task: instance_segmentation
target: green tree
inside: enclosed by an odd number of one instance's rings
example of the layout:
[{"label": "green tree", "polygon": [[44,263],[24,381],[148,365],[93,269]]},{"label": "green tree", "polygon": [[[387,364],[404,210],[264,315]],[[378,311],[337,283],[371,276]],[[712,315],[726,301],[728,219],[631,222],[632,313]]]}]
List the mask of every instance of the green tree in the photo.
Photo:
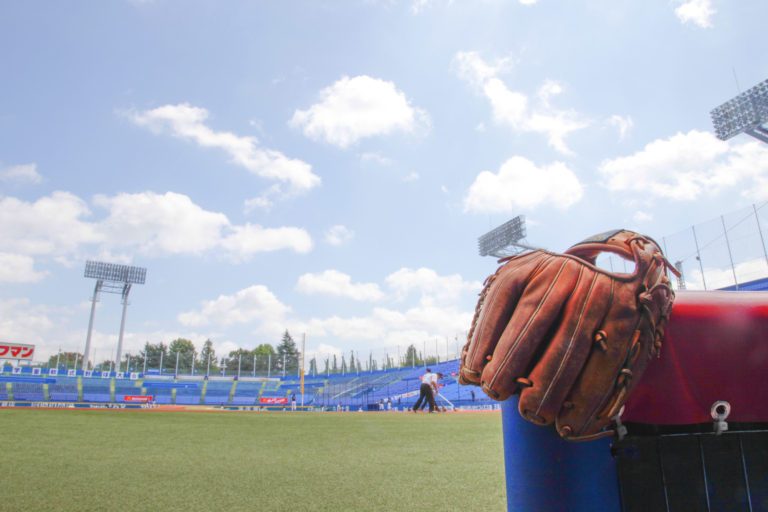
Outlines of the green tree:
[{"label": "green tree", "polygon": [[110,369],[114,370],[114,362],[110,360],[104,360],[101,362],[96,364],[93,369],[97,371],[102,371],[106,372],[111,370]]},{"label": "green tree", "polygon": [[[83,355],[78,352],[61,352],[53,355],[48,359],[48,368],[55,368],[58,359],[59,369],[63,370],[70,369],[80,369],[82,364]],[[89,360],[89,369],[93,368],[92,364]],[[77,368],[74,368],[76,364]]]},{"label": "green tree", "polygon": [[143,350],[139,352],[140,363],[143,370],[145,360],[147,370],[159,370],[162,358],[162,364],[164,368],[169,368],[168,363],[168,353],[167,346],[161,342],[156,344],[151,344],[146,341]]},{"label": "green tree", "polygon": [[354,351],[351,351],[350,356],[350,361],[349,365],[350,369],[350,373],[359,372],[359,360],[357,363],[354,356]]},{"label": "green tree", "polygon": [[236,374],[239,366],[241,373],[253,371],[253,352],[245,349],[237,349],[229,353],[228,357],[225,361],[226,369]]},{"label": "green tree", "polygon": [[317,371],[317,362],[315,356],[313,356],[309,363],[309,375],[316,375]]},{"label": "green tree", "polygon": [[424,362],[421,356],[418,352],[412,343],[407,349],[404,359],[404,366],[420,366],[424,364]]},{"label": "green tree", "polygon": [[210,375],[219,372],[219,367],[217,363],[217,358],[210,339],[207,339],[203,344],[203,346],[201,350],[199,359],[200,363],[200,367],[205,371],[208,369],[208,365],[210,360]]},{"label": "green tree", "polygon": [[276,353],[272,345],[268,344],[260,344],[255,348],[253,352],[256,357],[256,372],[267,373],[270,364],[272,364]]},{"label": "green tree", "polygon": [[286,330],[279,345],[277,347],[277,363],[276,368],[285,372],[286,375],[295,374],[298,372],[299,357],[299,352],[293,339],[287,330]]},{"label": "green tree", "polygon": [[176,369],[177,354],[178,356],[178,368],[180,373],[189,373],[193,360],[195,352],[194,344],[189,340],[182,338],[178,338],[170,343],[168,351],[168,357],[173,368]]}]

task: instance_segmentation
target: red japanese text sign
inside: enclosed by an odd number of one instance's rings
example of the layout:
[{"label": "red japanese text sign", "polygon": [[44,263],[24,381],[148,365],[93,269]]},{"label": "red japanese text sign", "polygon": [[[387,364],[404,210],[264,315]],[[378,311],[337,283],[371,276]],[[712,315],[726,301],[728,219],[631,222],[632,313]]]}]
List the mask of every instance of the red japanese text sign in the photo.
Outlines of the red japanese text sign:
[{"label": "red japanese text sign", "polygon": [[34,345],[19,344],[0,342],[0,359],[33,360],[33,357],[35,349]]}]

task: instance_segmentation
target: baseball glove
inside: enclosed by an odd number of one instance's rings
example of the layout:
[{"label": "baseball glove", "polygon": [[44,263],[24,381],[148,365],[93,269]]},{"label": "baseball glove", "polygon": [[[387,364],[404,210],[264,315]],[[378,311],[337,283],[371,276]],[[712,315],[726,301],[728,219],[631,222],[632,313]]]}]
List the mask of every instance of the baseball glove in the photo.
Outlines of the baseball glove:
[{"label": "baseball glove", "polygon": [[[659,355],[665,328],[675,296],[666,273],[666,268],[678,275],[653,239],[625,230],[615,230],[591,237],[560,254],[539,250],[500,260],[505,263],[485,282],[461,358],[459,383],[481,385],[488,397],[501,401],[515,394],[520,394],[519,411],[524,418],[541,425],[555,424],[559,435],[568,440],[590,440],[614,434],[608,426],[617,415],[652,358]],[[595,266],[597,255],[604,252],[614,253],[635,264],[633,273],[613,273]]]}]

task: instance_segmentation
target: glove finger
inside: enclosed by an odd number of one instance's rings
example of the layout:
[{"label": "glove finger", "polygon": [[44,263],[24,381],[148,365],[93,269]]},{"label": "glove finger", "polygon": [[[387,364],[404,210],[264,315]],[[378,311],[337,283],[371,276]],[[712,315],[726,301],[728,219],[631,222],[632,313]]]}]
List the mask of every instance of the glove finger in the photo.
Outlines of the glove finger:
[{"label": "glove finger", "polygon": [[[596,434],[611,421],[611,416],[615,414],[626,399],[630,387],[644,369],[651,357],[654,332],[650,329],[638,329],[636,301],[633,290],[618,285],[606,317],[612,320],[599,328],[604,334],[605,350],[593,349],[584,365],[583,371],[576,380],[570,393],[566,400],[574,404],[573,409],[562,409],[557,418],[556,425],[562,437],[581,437]],[[637,367],[637,375],[633,376],[632,367]]]},{"label": "glove finger", "polygon": [[461,384],[480,384],[482,371],[488,361],[486,357],[492,354],[501,335],[507,325],[527,280],[549,257],[542,258],[542,251],[534,251],[509,260],[492,275],[482,293],[467,346],[463,349],[459,378]]},{"label": "glove finger", "polygon": [[562,407],[569,407],[573,405],[565,399],[583,367],[592,347],[595,333],[602,322],[612,295],[612,281],[586,267],[582,267],[578,281],[563,310],[563,321],[557,328],[543,354],[527,378],[532,385],[522,390],[519,405],[519,411],[526,419],[539,424],[549,424],[553,422]]},{"label": "glove finger", "polygon": [[483,370],[481,384],[487,395],[497,400],[504,400],[520,389],[518,379],[528,375],[530,362],[548,336],[554,323],[576,284],[581,264],[569,258],[554,255],[528,283],[509,322],[504,330],[491,358]]}]

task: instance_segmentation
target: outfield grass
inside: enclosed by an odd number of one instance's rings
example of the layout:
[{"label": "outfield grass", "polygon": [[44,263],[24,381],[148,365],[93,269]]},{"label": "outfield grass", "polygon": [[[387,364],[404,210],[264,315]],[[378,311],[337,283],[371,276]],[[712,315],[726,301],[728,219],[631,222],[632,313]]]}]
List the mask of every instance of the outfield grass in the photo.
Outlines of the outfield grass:
[{"label": "outfield grass", "polygon": [[128,510],[133,511],[403,511],[504,510],[506,506],[500,414],[319,413],[205,413],[201,412],[29,410],[1,409],[0,418],[2,437],[0,511]]}]

